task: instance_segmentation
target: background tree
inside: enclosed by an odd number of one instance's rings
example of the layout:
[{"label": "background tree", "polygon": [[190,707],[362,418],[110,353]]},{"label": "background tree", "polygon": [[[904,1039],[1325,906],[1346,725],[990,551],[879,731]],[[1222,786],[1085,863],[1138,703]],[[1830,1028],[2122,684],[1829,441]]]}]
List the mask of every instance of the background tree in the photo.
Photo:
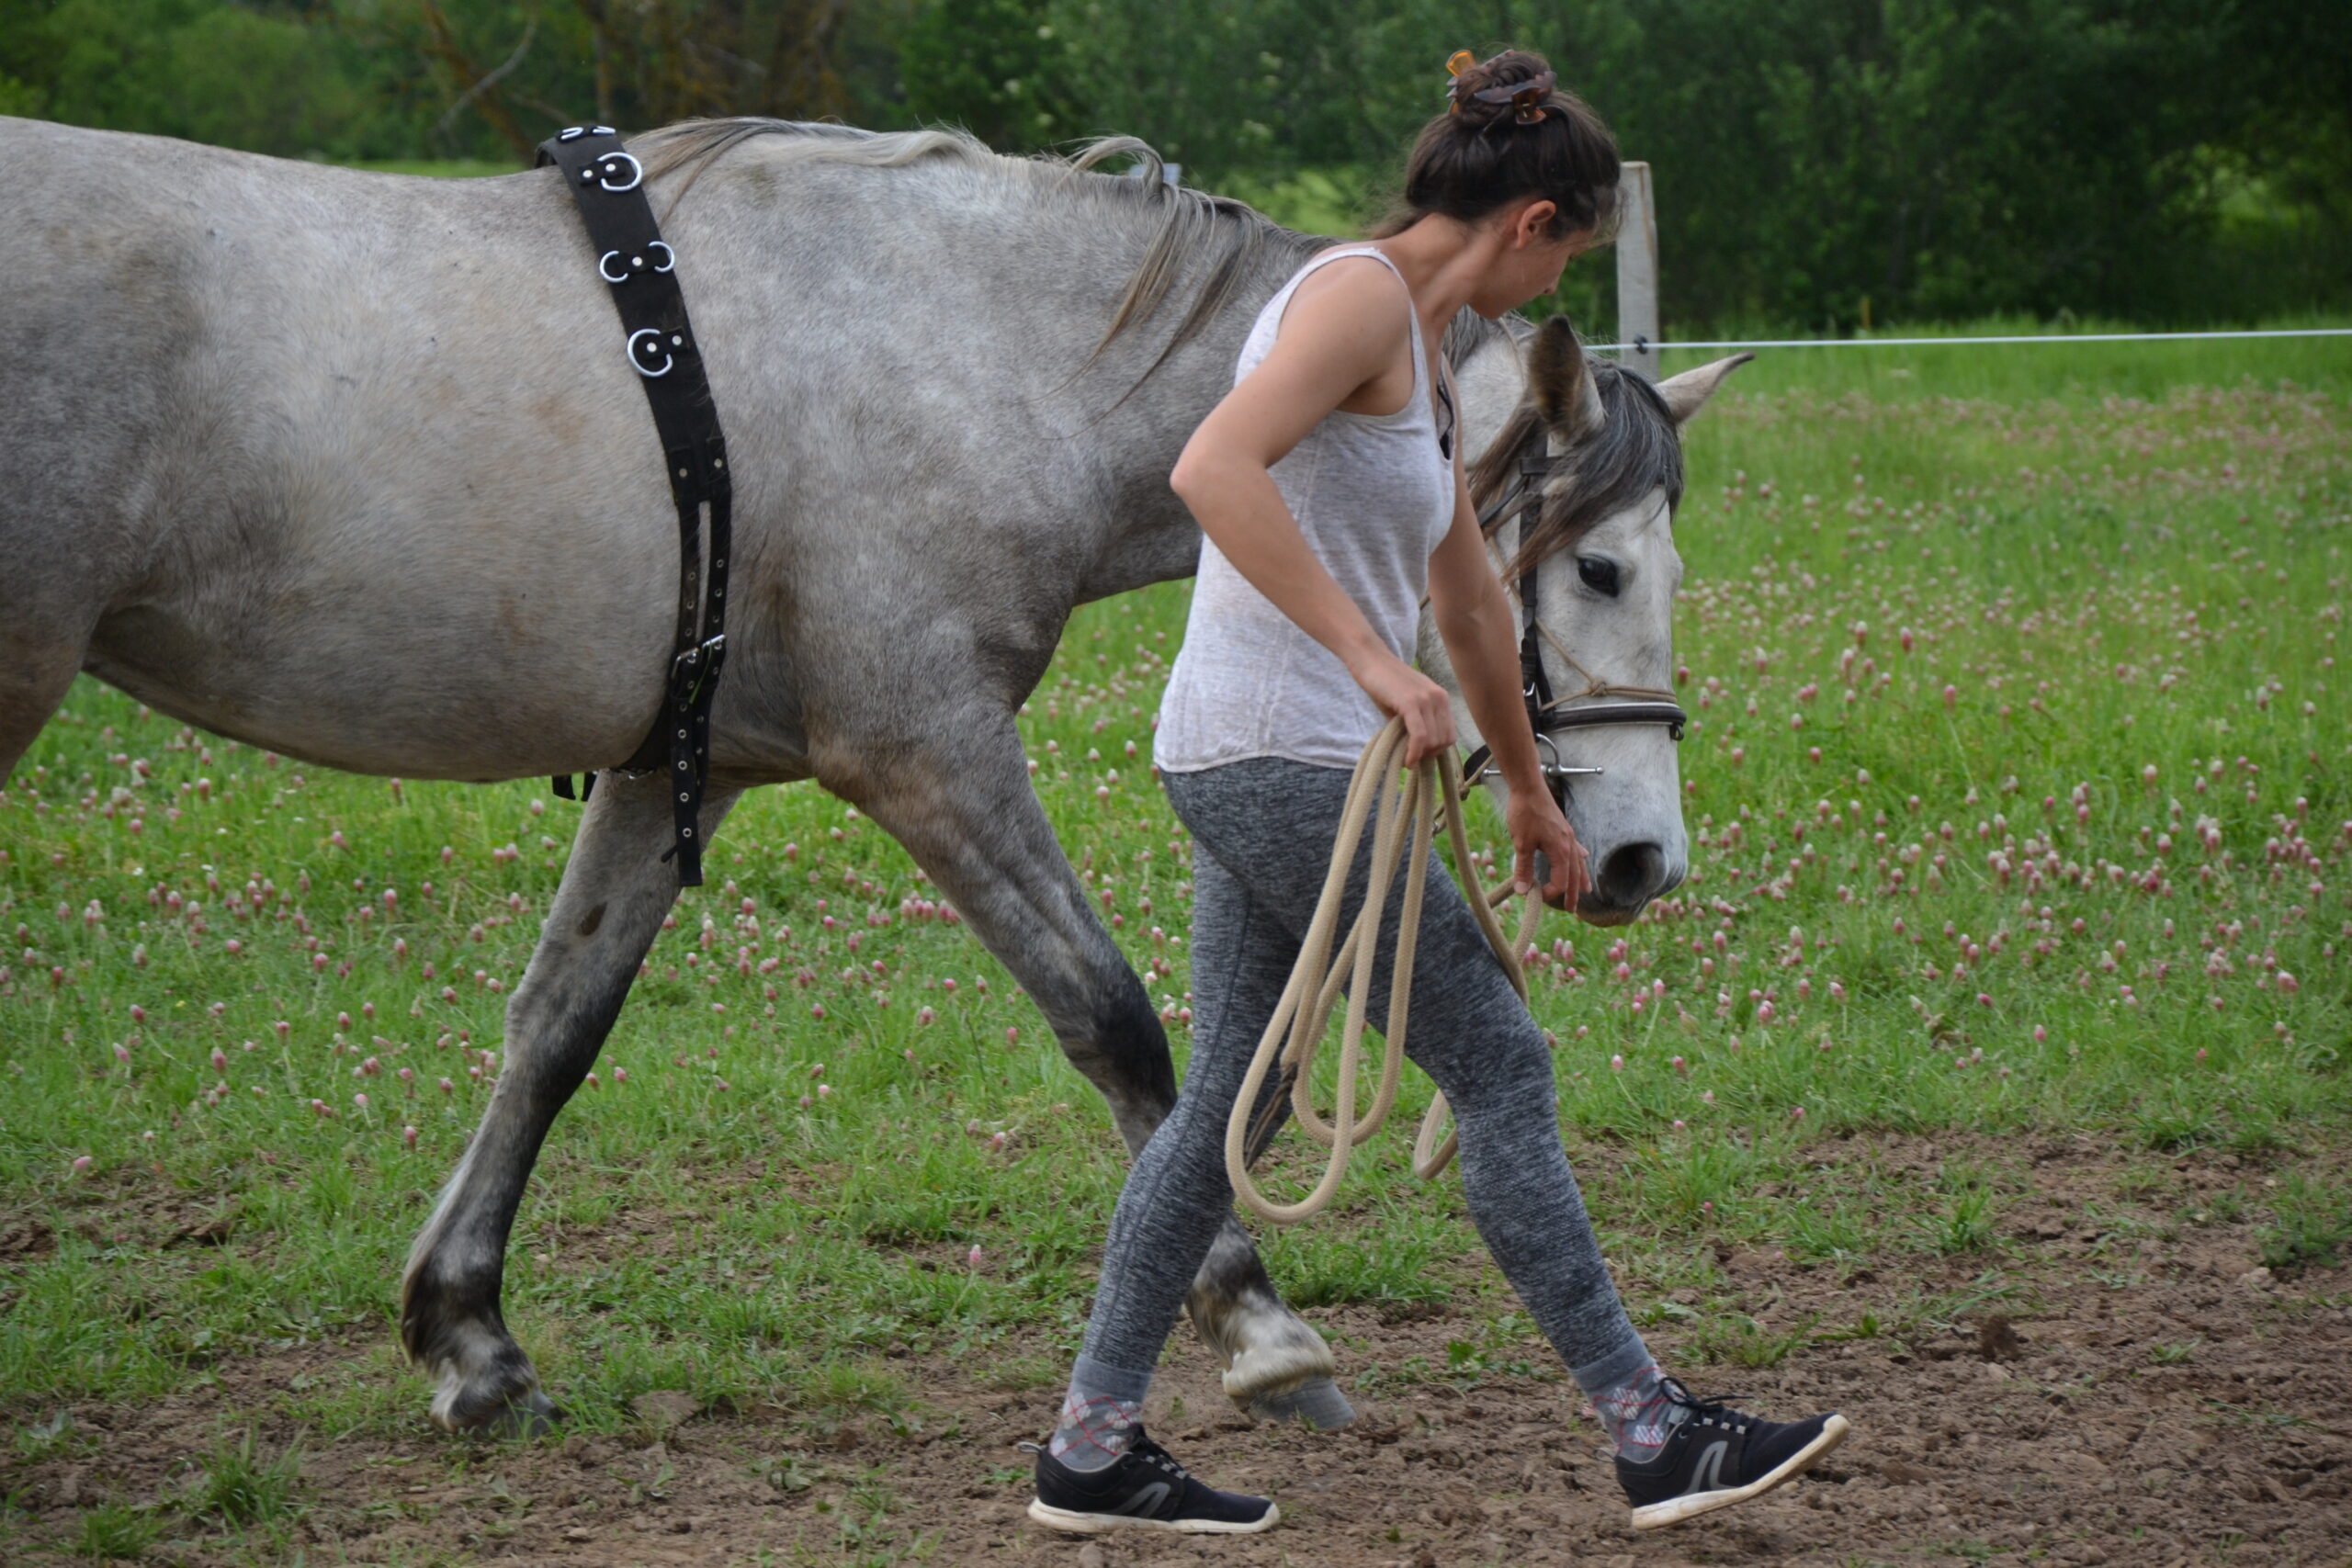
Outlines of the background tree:
[{"label": "background tree", "polygon": [[[1363,220],[1394,187],[1412,130],[1442,103],[1442,60],[1455,49],[1541,48],[1655,170],[1668,326],[1825,329],[2007,311],[2194,323],[2352,304],[2352,6],[2298,0],[0,0],[0,110],[178,135],[262,151],[349,159],[462,157],[516,164],[555,126],[593,117],[631,130],[706,113],[830,117],[882,128],[954,121],[1013,152],[1131,131],[1185,165],[1186,178],[1327,228]],[[1606,267],[1576,269],[1567,303],[1582,321],[1606,325]]]},{"label": "background tree", "polygon": [[956,4],[930,4],[921,10],[906,36],[899,64],[908,108],[922,120],[958,123],[1001,150],[1030,152],[1076,135],[1084,128],[1094,107],[1077,76],[1083,56],[1069,48],[1048,0],[967,0]]}]

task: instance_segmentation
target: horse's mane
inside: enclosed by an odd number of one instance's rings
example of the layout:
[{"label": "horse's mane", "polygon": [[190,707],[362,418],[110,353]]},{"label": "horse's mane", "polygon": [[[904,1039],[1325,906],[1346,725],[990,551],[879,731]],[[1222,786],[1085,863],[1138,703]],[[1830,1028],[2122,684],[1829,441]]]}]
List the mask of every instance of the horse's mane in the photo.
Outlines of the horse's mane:
[{"label": "horse's mane", "polygon": [[[670,198],[673,206],[713,163],[746,141],[777,138],[776,155],[792,160],[894,169],[933,159],[961,164],[977,175],[1060,199],[1121,211],[1156,211],[1159,220],[1148,251],[1131,275],[1112,321],[1090,357],[1090,365],[1121,336],[1156,317],[1190,276],[1200,280],[1184,316],[1137,384],[1203,332],[1267,263],[1295,260],[1340,242],[1291,231],[1240,201],[1162,182],[1163,160],[1152,147],[1133,136],[1099,138],[1071,153],[1020,157],[997,152],[960,129],[875,132],[838,125],[752,118],[688,120],[649,133],[635,142],[649,176],[684,175]],[[1134,160],[1138,177],[1109,177],[1101,166],[1122,158]]]},{"label": "horse's mane", "polygon": [[[1567,547],[1600,522],[1633,506],[1654,489],[1665,490],[1669,509],[1679,506],[1685,486],[1684,461],[1677,427],[1661,396],[1636,371],[1588,355],[1585,368],[1594,379],[1605,417],[1562,455],[1567,472],[1532,525],[1523,527],[1517,554],[1505,569],[1506,579],[1517,580],[1530,567]],[[1544,421],[1531,400],[1524,400],[1468,475],[1474,505],[1483,509],[1510,485],[1521,453],[1544,435]]]}]

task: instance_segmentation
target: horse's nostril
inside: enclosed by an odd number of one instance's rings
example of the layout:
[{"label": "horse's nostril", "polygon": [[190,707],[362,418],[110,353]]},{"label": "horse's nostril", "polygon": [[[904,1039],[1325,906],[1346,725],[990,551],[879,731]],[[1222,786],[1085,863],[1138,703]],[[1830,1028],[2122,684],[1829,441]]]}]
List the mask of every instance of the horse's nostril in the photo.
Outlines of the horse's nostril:
[{"label": "horse's nostril", "polygon": [[1640,907],[1662,890],[1666,876],[1666,863],[1662,847],[1653,842],[1635,842],[1616,847],[1603,859],[1595,880],[1596,890],[1607,904],[1621,908]]}]

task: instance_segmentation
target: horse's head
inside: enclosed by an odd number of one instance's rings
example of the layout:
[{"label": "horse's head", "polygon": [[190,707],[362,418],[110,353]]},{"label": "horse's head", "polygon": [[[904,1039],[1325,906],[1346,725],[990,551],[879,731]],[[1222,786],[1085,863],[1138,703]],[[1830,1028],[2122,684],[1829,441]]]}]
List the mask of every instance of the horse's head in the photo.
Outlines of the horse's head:
[{"label": "horse's head", "polygon": [[[1683,571],[1670,525],[1683,486],[1679,431],[1747,355],[1720,360],[1651,387],[1633,373],[1587,355],[1566,320],[1553,317],[1522,343],[1494,333],[1456,364],[1474,499],[1520,617],[1532,718],[1566,816],[1589,856],[1593,883],[1575,912],[1593,925],[1622,925],[1684,878],[1688,853],[1675,750],[1682,724],[1673,694],[1672,604]],[[1424,617],[1419,642],[1423,666],[1454,693],[1457,725],[1468,744],[1477,745],[1474,728],[1430,617]]]}]

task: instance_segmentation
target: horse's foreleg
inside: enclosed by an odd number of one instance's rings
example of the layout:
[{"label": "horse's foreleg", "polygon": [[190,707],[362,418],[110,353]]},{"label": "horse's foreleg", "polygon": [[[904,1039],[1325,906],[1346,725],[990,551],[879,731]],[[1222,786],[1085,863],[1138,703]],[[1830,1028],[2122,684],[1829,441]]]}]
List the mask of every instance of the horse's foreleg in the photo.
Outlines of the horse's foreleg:
[{"label": "horse's foreleg", "polygon": [[62,702],[82,662],[86,646],[87,627],[70,633],[57,618],[40,614],[39,605],[20,614],[20,607],[11,604],[0,613],[0,787],[6,787],[13,770]]},{"label": "horse's foreleg", "polygon": [[[499,1307],[508,1234],[540,1145],[557,1114],[584,1079],[677,893],[675,864],[661,860],[672,844],[673,820],[664,776],[599,776],[535,953],[507,1008],[503,1066],[481,1124],[410,1255],[402,1290],[401,1325],[406,1349],[435,1381],[432,1418],[452,1431],[496,1425],[532,1427],[554,1414],[528,1359],[505,1328]],[[702,830],[706,843],[736,796],[714,790],[703,809]]]},{"label": "horse's foreleg", "polygon": [[[1139,1150],[1174,1104],[1176,1088],[1166,1034],[1138,977],[1092,912],[1028,781],[1023,752],[1008,719],[941,728],[956,739],[870,749],[889,761],[850,780],[828,779],[896,837],[940,887],[978,938],[1010,970],[1045,1015],[1068,1059],[1103,1096],[1130,1153]],[[1201,1335],[1226,1362],[1225,1389],[1239,1406],[1264,1419],[1300,1416],[1321,1427],[1341,1425],[1353,1415],[1330,1380],[1336,1365],[1325,1340],[1282,1303],[1247,1232],[1228,1214],[1188,1294],[1187,1309]]]}]

